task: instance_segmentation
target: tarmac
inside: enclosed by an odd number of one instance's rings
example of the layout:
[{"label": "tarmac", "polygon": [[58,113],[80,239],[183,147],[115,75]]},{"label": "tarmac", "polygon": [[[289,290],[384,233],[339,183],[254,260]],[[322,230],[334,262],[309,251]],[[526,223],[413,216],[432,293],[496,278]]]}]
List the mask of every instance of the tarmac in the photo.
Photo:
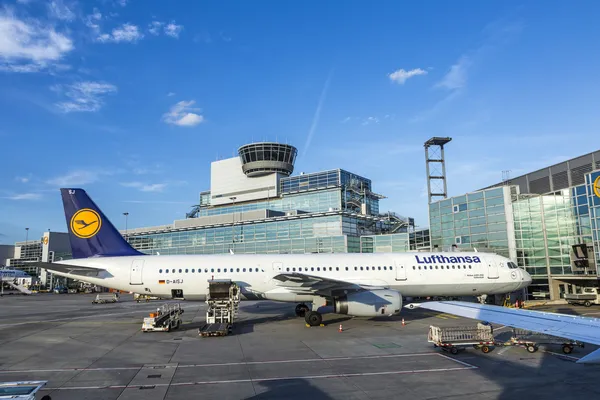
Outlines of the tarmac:
[{"label": "tarmac", "polygon": [[[600,397],[600,388],[597,384],[600,367],[575,364],[577,359],[594,350],[595,346],[576,348],[568,357],[562,354],[560,347],[543,347],[535,354],[518,347],[498,347],[488,355],[470,347],[456,356],[440,350],[427,341],[428,326],[474,326],[478,322],[425,310],[403,310],[402,316],[382,319],[349,318],[333,314],[325,315],[323,327],[307,328],[301,318],[294,317],[294,304],[267,302],[242,302],[238,322],[230,336],[202,338],[197,334],[204,320],[205,306],[204,302],[182,302],[184,326],[178,331],[141,333],[142,318],[165,302],[136,303],[130,295],[123,295],[117,304],[92,304],[93,295],[77,294],[36,294],[29,296],[12,295],[0,298],[0,381],[43,380],[49,381],[38,397],[49,394],[53,400],[198,399],[411,399],[535,399],[539,398],[588,399]],[[560,312],[586,314],[600,317],[600,307],[590,308],[553,305],[542,309]],[[495,326],[495,332],[509,331],[507,327]]]}]

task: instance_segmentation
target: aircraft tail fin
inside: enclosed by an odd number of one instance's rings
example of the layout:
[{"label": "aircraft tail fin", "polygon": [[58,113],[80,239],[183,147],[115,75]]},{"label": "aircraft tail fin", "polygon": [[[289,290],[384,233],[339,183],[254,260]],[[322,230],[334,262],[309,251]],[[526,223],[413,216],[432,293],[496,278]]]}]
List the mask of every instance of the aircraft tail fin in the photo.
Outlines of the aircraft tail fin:
[{"label": "aircraft tail fin", "polygon": [[60,188],[72,252],[74,258],[85,258],[97,256],[125,256],[144,255],[129,244],[83,189],[71,188]]}]

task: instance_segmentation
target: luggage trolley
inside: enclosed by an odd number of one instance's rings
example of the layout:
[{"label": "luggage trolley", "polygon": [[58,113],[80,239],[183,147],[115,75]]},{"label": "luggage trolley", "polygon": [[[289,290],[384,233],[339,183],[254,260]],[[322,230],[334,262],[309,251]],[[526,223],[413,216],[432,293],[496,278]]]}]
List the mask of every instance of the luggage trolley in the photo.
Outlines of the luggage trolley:
[{"label": "luggage trolley", "polygon": [[493,350],[495,344],[492,326],[487,324],[478,323],[476,327],[469,326],[461,327],[444,327],[430,326],[428,337],[428,342],[433,343],[435,347],[439,347],[443,350],[448,351],[452,354],[456,354],[465,348],[471,346],[482,351],[486,354]]},{"label": "luggage trolley", "polygon": [[512,331],[512,335],[509,341],[503,344],[510,346],[521,346],[531,353],[535,353],[538,349],[540,344],[549,345],[561,345],[563,354],[570,354],[573,350],[575,346],[583,348],[584,344],[581,342],[541,333],[521,329],[513,328]]}]

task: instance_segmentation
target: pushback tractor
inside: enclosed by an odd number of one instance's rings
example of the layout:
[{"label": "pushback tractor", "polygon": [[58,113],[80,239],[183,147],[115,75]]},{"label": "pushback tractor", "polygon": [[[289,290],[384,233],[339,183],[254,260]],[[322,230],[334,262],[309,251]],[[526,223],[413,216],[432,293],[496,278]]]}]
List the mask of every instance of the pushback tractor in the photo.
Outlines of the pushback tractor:
[{"label": "pushback tractor", "polygon": [[234,322],[239,310],[240,294],[240,288],[236,283],[230,280],[210,280],[206,302],[207,303],[206,322],[199,330],[199,335],[203,337],[216,336],[225,336],[231,332]]}]

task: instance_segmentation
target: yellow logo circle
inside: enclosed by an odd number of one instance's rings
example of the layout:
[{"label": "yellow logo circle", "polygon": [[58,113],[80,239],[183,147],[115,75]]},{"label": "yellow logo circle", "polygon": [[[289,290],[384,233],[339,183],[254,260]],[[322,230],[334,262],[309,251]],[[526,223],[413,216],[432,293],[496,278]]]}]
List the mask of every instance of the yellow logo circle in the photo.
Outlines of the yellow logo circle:
[{"label": "yellow logo circle", "polygon": [[85,239],[90,238],[96,235],[100,230],[102,221],[99,215],[96,211],[89,209],[81,209],[75,213],[71,219],[70,225],[71,231],[77,237]]},{"label": "yellow logo circle", "polygon": [[593,184],[593,190],[596,196],[599,197],[600,197],[600,176],[598,176],[595,180]]}]

